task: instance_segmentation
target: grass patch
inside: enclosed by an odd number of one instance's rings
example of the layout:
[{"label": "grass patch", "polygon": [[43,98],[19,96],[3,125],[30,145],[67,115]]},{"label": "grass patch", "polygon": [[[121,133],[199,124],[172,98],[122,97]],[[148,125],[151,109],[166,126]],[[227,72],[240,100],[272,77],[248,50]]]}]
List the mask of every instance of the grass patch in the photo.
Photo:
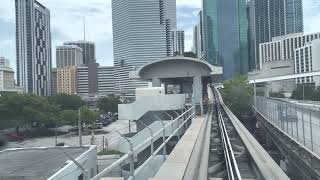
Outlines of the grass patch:
[{"label": "grass patch", "polygon": [[111,149],[105,149],[107,150],[103,150],[99,152],[98,151],[98,155],[117,155],[121,153],[120,151]]}]

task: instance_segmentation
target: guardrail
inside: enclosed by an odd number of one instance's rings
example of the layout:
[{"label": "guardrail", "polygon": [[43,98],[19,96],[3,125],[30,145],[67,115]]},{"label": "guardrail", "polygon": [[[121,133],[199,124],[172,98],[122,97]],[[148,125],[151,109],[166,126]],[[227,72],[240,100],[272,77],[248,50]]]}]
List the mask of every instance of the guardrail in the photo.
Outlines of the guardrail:
[{"label": "guardrail", "polygon": [[[92,180],[98,180],[106,175],[121,164],[125,162],[127,160],[129,160],[130,168],[129,179],[135,180],[134,179],[135,177],[144,166],[149,162],[159,153],[162,148],[165,156],[166,152],[166,146],[165,146],[169,141],[181,128],[185,126],[187,129],[188,125],[187,123],[189,119],[193,119],[195,115],[195,107],[193,106],[191,107],[176,118],[166,125],[161,121],[163,125],[163,127],[156,132],[149,138],[147,139],[137,146],[133,148],[133,144],[130,140],[130,139],[123,137],[123,138],[127,140],[127,141],[130,146],[130,152],[129,152],[124,155],[119,159],[92,178]],[[162,132],[163,136],[163,141],[161,145],[155,150],[153,150],[153,143],[151,143],[151,154],[149,158],[137,169],[134,168],[134,157],[141,146],[142,147],[150,142],[155,142],[155,141],[154,137]],[[170,136],[166,138],[165,135],[165,129],[170,126],[177,121],[178,121],[182,118],[183,118],[183,120],[181,124],[174,130],[172,132]]]},{"label": "guardrail", "polygon": [[213,88],[217,93],[220,104],[222,108],[225,112],[226,113],[239,136],[249,153],[254,163],[255,168],[261,176],[260,179],[274,179],[289,180],[289,178],[272,158],[266,151],[257,141],[252,135],[240,121],[224,103],[221,95],[217,88]]},{"label": "guardrail", "polygon": [[242,179],[240,174],[239,170],[234,154],[226,128],[224,122],[220,109],[219,105],[217,108],[219,121],[219,125],[222,142],[224,150],[224,153],[227,170],[229,179],[231,180],[240,179],[238,180]]}]

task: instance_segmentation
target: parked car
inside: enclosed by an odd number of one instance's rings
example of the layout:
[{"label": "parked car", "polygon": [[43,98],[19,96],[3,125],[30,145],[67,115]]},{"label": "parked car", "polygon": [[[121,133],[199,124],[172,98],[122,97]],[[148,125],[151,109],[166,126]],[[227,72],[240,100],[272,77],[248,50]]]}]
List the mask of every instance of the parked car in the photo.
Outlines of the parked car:
[{"label": "parked car", "polygon": [[88,129],[102,129],[103,128],[103,124],[98,122],[99,123],[95,123],[93,124],[88,126]]},{"label": "parked car", "polygon": [[7,134],[7,139],[10,141],[23,141],[25,137],[23,135],[16,133],[11,133]]}]

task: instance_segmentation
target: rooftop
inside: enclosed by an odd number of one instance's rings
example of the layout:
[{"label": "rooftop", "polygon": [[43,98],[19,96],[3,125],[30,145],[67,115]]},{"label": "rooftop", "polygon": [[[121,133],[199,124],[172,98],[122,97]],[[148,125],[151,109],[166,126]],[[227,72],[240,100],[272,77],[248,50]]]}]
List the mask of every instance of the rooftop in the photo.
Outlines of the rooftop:
[{"label": "rooftop", "polygon": [[87,151],[91,147],[56,147],[48,148],[40,147],[38,148],[28,148],[24,149],[20,148],[16,149],[9,149],[0,151],[0,179],[8,177],[16,179],[31,179],[35,180],[40,179],[46,179],[50,177],[62,168],[68,164],[72,162],[65,154],[63,150],[75,159]]}]

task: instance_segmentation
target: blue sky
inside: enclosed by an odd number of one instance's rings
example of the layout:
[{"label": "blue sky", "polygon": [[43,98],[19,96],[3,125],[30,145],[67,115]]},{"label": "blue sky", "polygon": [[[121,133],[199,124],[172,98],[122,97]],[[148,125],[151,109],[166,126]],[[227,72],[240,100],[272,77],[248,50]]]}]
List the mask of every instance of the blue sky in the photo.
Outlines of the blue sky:
[{"label": "blue sky", "polygon": [[[86,15],[86,20],[87,30],[86,39],[96,43],[97,62],[101,65],[113,65],[112,44],[112,30],[111,7],[111,0],[38,0],[43,4],[50,9],[51,15],[51,24],[53,64],[55,66],[55,46],[60,45],[65,41],[74,40],[78,40],[83,38],[82,17]],[[10,59],[12,68],[15,68],[15,29],[14,0],[1,0],[0,11],[0,56],[4,56]],[[186,38],[186,50],[191,50],[192,42],[192,29],[197,20],[197,14],[201,6],[201,0],[177,0],[177,16],[178,28],[185,30]],[[320,32],[320,0],[304,0],[304,10],[305,32]]]}]

